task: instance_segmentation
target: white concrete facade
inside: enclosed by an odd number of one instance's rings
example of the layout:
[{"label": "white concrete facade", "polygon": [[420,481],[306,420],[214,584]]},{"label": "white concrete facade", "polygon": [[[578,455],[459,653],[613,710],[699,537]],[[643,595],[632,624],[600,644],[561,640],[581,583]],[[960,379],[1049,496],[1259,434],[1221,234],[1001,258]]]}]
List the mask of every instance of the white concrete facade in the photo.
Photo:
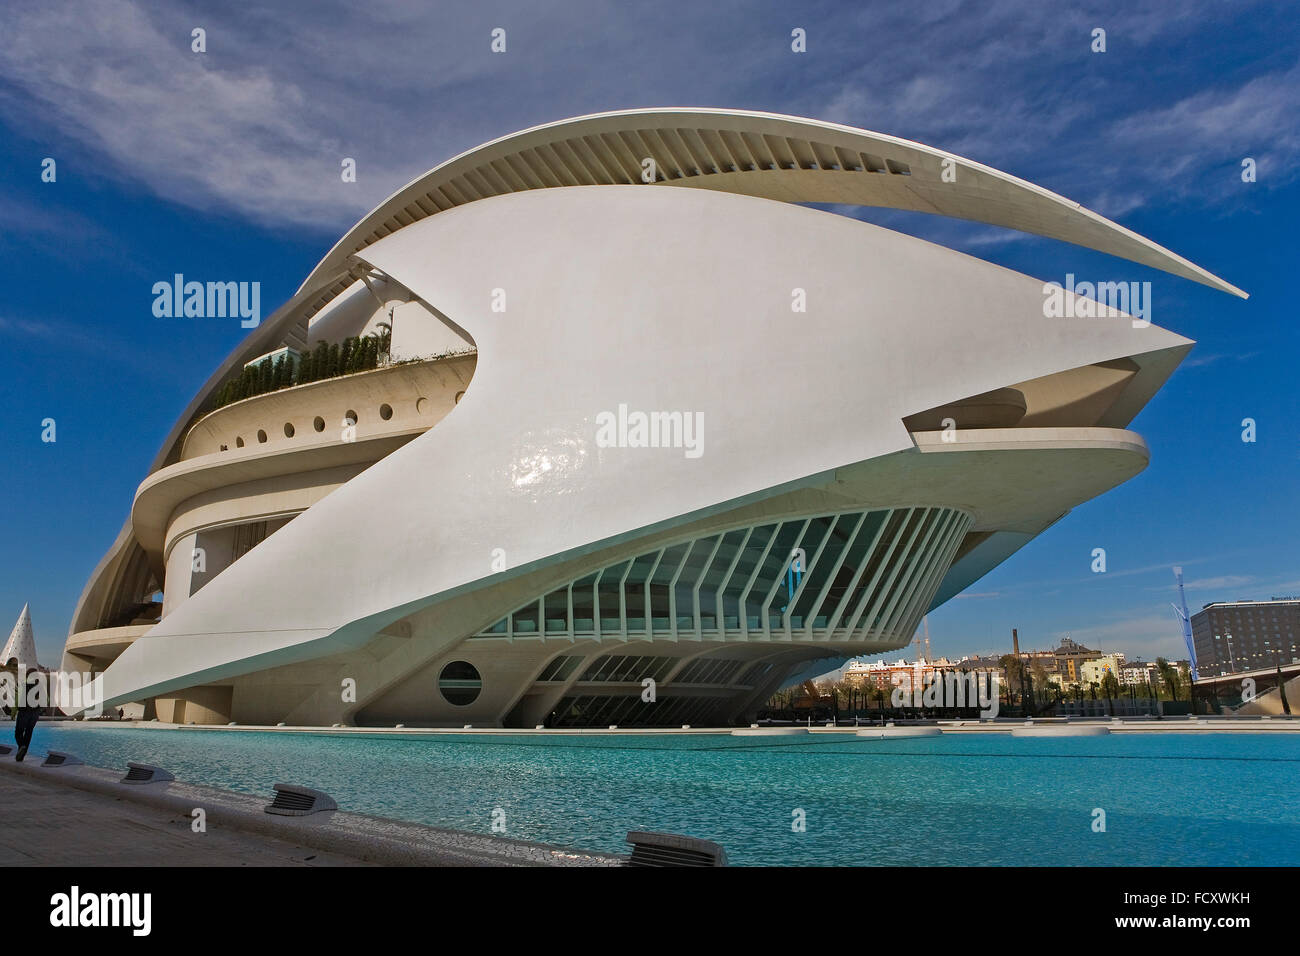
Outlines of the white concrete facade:
[{"label": "white concrete facade", "polygon": [[[145,700],[205,721],[513,726],[617,720],[643,724],[737,720],[804,668],[905,645],[919,616],[967,586],[1079,504],[1140,472],[1149,452],[1127,425],[1193,345],[1187,338],[1128,318],[1045,318],[1043,282],[887,229],[793,204],[827,200],[915,208],[1021,228],[1109,251],[1233,293],[1237,290],[1177,256],[1047,191],[962,159],[956,184],[941,179],[947,153],[862,131],[769,114],[681,110],[605,114],[526,131],[459,157],[404,188],[348,234],[288,302],[221,366],[178,422],[138,494],[132,520],[88,584],[68,638],[72,664],[94,663],[109,704]],[[293,337],[308,344],[370,329],[390,316],[414,356],[477,350],[270,393],[206,415],[205,403],[240,363]],[[196,590],[183,557],[207,533],[231,559]],[[350,438],[333,427],[305,432],[314,404],[332,402],[362,419]],[[126,618],[152,589],[164,591],[159,623],[138,632]],[[256,420],[288,416],[281,437],[235,448],[221,436],[267,431]],[[638,412],[672,424],[664,442],[641,440]],[[638,182],[640,144],[664,178]],[[656,701],[641,701],[645,678],[655,680]]]}]

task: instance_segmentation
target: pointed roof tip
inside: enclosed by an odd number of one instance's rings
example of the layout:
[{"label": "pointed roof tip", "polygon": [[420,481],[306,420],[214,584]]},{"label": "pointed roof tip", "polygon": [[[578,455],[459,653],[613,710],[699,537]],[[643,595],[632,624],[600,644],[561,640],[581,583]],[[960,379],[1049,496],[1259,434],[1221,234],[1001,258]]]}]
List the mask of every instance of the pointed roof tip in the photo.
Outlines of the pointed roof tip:
[{"label": "pointed roof tip", "polygon": [[1209,282],[1202,280],[1197,280],[1218,290],[1229,294],[1244,300],[1248,300],[1251,295],[1240,288],[1222,279],[1207,272],[1206,275],[1211,277],[1215,281]]},{"label": "pointed roof tip", "polygon": [[12,659],[16,659],[20,667],[28,668],[39,667],[31,619],[29,602],[25,604],[0,655],[0,666],[5,665]]}]

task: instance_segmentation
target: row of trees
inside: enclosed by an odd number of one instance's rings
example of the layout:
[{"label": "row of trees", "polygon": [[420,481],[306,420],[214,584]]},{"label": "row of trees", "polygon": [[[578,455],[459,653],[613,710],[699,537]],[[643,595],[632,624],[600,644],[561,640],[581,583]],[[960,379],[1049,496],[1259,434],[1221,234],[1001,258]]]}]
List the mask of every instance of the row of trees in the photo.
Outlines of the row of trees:
[{"label": "row of trees", "polygon": [[[1090,700],[1106,699],[1109,709],[1113,713],[1113,701],[1126,693],[1131,698],[1180,700],[1179,691],[1188,687],[1188,678],[1180,668],[1163,658],[1157,658],[1152,683],[1121,685],[1115,673],[1107,673],[1098,681],[1091,681],[1085,687]],[[1004,684],[1004,697],[1008,705],[1014,703],[1018,697],[1023,705],[1027,696],[1035,709],[1065,699],[1059,688],[1049,684],[1045,670],[1036,661],[1030,667],[1013,655],[1004,655],[1000,662],[1006,677]],[[1077,701],[1084,700],[1085,685],[1076,682],[1066,693]]]},{"label": "row of trees", "polygon": [[[1180,668],[1163,658],[1157,658],[1154,679],[1151,683],[1121,685],[1114,674],[1105,674],[1100,681],[1092,681],[1087,686],[1091,699],[1111,699],[1121,696],[1126,689],[1129,696],[1134,698],[1180,700],[1180,691],[1186,691],[1188,678]],[[1083,700],[1084,686],[1076,683],[1072,688],[1072,693],[1076,700]]]},{"label": "row of trees", "polygon": [[244,368],[239,376],[226,382],[217,395],[215,409],[239,400],[293,386],[376,368],[387,359],[391,344],[391,326],[380,322],[379,331],[362,337],[354,336],[337,343],[319,342],[314,350],[305,354],[296,362],[285,356]]},{"label": "row of trees", "polygon": [[[842,680],[837,682],[821,681],[815,685],[819,696],[833,696],[839,709],[850,711],[864,710],[882,705],[886,707],[890,706],[890,697],[893,687],[879,687],[858,682]],[[767,702],[765,706],[770,709],[780,711],[792,710],[795,702],[807,697],[802,687],[790,687],[776,692]]]},{"label": "row of trees", "polygon": [[[1029,664],[1008,653],[1000,661],[1003,677],[1001,681],[1001,695],[1005,705],[1024,704],[1027,696],[1036,710],[1051,705],[1063,698],[1059,688],[1049,683],[1045,669],[1037,660]],[[876,707],[889,707],[892,687],[869,685],[848,681],[823,681],[816,684],[818,694],[834,697],[839,708],[850,712]],[[1127,687],[1127,696],[1180,701],[1180,691],[1186,688],[1186,679],[1178,667],[1163,658],[1157,658],[1156,667],[1159,683],[1150,685],[1131,685]],[[1101,681],[1091,682],[1086,688],[1080,684],[1074,685],[1069,693],[1080,702],[1087,693],[1092,700],[1105,699],[1111,702],[1125,694],[1125,688],[1114,674],[1107,673]],[[792,709],[795,701],[805,696],[802,687],[791,687],[777,692],[766,702],[769,709],[781,711]]]}]

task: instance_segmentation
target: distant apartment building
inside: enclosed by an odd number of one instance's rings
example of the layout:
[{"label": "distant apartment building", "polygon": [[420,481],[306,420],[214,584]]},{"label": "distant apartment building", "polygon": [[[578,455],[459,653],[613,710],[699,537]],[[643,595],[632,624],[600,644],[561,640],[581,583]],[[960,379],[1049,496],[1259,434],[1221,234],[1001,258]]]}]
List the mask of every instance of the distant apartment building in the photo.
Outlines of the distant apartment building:
[{"label": "distant apartment building", "polygon": [[1192,616],[1192,630],[1199,677],[1213,677],[1300,661],[1300,597],[1274,597],[1267,601],[1212,602]]},{"label": "distant apartment building", "polygon": [[1159,684],[1160,678],[1154,663],[1138,661],[1131,663],[1127,663],[1120,667],[1118,673],[1119,684],[1126,687]]},{"label": "distant apartment building", "polygon": [[1064,688],[1071,687],[1083,681],[1083,667],[1085,663],[1104,657],[1103,652],[1088,648],[1066,636],[1055,650],[1037,651],[1028,654],[1026,663],[1032,668],[1037,664],[1046,672],[1048,683]]},{"label": "distant apartment building", "polygon": [[896,685],[895,675],[905,676],[915,686],[923,684],[930,674],[964,670],[989,669],[971,664],[972,658],[954,662],[944,657],[927,660],[920,659],[912,661],[902,659],[894,662],[882,661],[851,661],[842,673],[842,679],[847,682],[869,688],[877,687],[888,690]]},{"label": "distant apartment building", "polygon": [[1087,662],[1102,657],[1104,653],[1086,647],[1065,636],[1055,650],[1037,652],[1031,656],[1031,662],[1040,662],[1048,674],[1050,682],[1066,686],[1080,682],[1082,678],[1082,667]]},{"label": "distant apartment building", "polygon": [[[868,688],[889,686],[889,676],[892,671],[892,666],[882,661],[874,661],[870,662],[855,660],[848,663],[842,674],[842,681]],[[899,661],[896,666],[904,666],[906,661]]]},{"label": "distant apartment building", "polygon": [[1125,655],[1117,652],[1104,655],[1082,662],[1079,668],[1080,676],[1080,682],[1086,685],[1094,683],[1100,684],[1107,675],[1112,675],[1119,681],[1121,671],[1125,665]]},{"label": "distant apartment building", "polygon": [[1005,671],[1002,665],[1002,657],[995,655],[980,656],[972,655],[960,659],[954,666],[959,669],[968,670],[980,670],[999,673],[1001,679],[1005,680]]}]

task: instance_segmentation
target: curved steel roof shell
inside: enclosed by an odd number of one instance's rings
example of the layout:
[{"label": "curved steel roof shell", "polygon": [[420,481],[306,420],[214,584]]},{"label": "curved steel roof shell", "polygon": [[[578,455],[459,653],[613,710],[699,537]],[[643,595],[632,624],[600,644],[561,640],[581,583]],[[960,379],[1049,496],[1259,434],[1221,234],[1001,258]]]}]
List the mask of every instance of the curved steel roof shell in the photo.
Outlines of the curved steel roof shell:
[{"label": "curved steel roof shell", "polygon": [[653,184],[711,189],[797,203],[836,203],[924,212],[995,225],[1069,242],[1162,270],[1244,298],[1246,293],[1171,251],[1047,189],[958,155],[904,139],[833,123],[779,114],[725,109],[659,108],[593,114],[534,127],[484,144],[444,162],[395,192],[346,234],[305,280],[298,293],[316,290],[312,308],[320,308],[353,281],[347,274],[350,257],[383,237],[430,215],[490,196],[559,186],[640,184],[653,174]]}]

